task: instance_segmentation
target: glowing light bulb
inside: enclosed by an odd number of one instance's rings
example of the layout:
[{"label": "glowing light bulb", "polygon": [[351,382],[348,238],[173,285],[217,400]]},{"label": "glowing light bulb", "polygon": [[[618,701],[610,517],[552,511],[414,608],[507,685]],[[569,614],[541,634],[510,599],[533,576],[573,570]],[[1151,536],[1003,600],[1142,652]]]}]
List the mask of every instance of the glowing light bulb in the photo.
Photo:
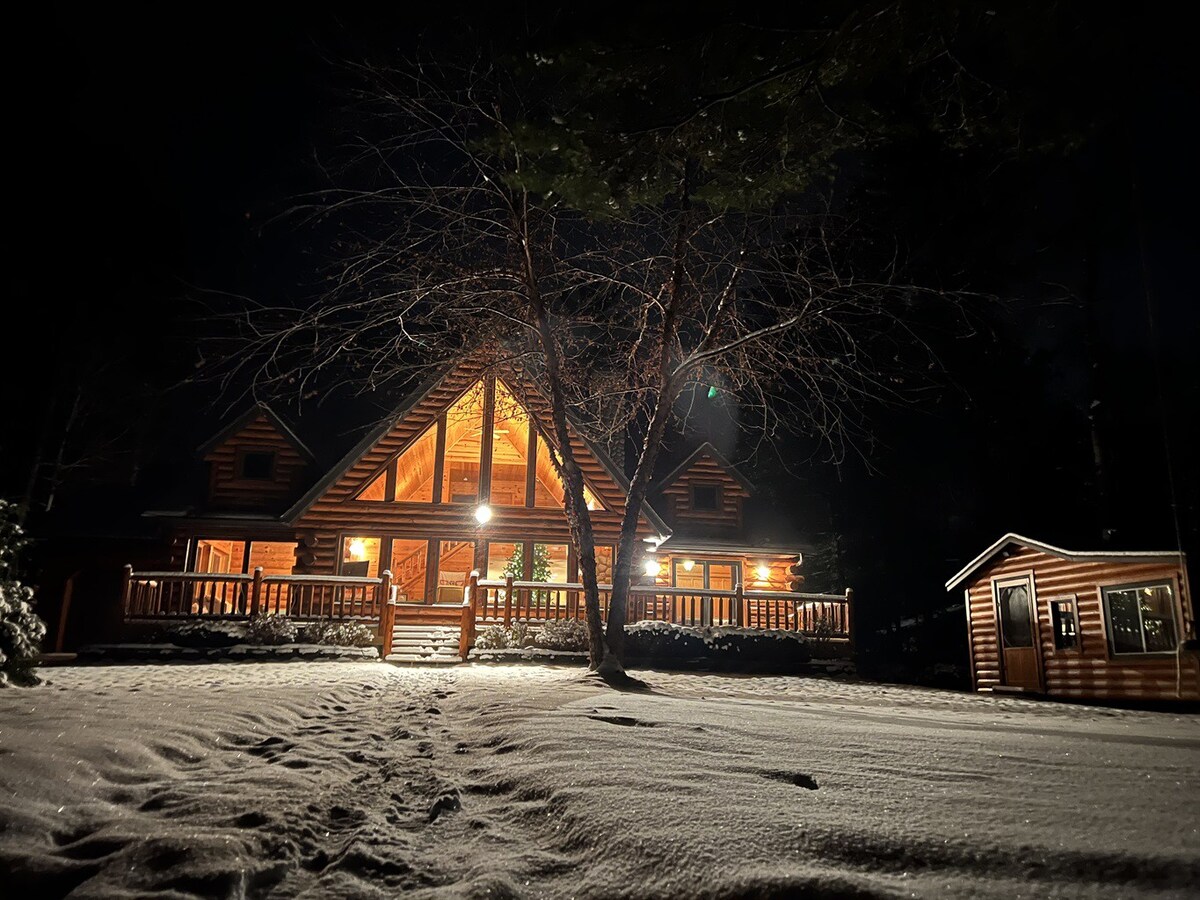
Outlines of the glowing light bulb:
[{"label": "glowing light bulb", "polygon": [[366,546],[364,540],[360,538],[354,538],[349,543],[348,548],[350,556],[352,560],[360,561],[366,559],[367,555]]},{"label": "glowing light bulb", "polygon": [[693,570],[695,563],[693,560],[688,559],[683,561],[683,568],[689,572]]},{"label": "glowing light bulb", "polygon": [[645,574],[652,577],[656,577],[661,571],[661,567],[657,561],[653,559],[650,559],[646,561],[644,568]]},{"label": "glowing light bulb", "polygon": [[763,564],[756,567],[756,574],[759,580],[764,581],[768,579],[770,575],[770,569],[767,565]]},{"label": "glowing light bulb", "polygon": [[487,523],[492,517],[492,511],[490,507],[486,505],[480,505],[475,511],[474,516],[478,523],[482,525]]}]

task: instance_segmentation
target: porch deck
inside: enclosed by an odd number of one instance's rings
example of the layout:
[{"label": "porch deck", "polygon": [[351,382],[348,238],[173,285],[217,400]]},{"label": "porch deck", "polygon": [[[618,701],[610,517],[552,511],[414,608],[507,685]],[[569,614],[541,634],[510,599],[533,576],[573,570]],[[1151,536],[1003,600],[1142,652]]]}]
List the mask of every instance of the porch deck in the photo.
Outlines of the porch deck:
[{"label": "porch deck", "polygon": [[[377,626],[385,657],[390,651],[395,627],[410,624],[457,626],[460,630],[460,652],[465,659],[480,626],[524,622],[536,625],[566,619],[586,618],[582,584],[482,579],[472,573],[461,603],[420,604],[398,601],[389,570],[376,577],[266,575],[258,568],[252,575],[168,572],[137,572],[125,567],[122,602],[126,621],[183,620],[245,620],[262,613],[287,616],[302,621],[321,619],[354,620]],[[706,590],[634,584],[630,590],[626,613],[627,623],[654,621],[690,627],[725,626],[756,630],[794,632],[852,646],[852,592],[833,594],[743,590],[740,584],[732,590]],[[612,585],[600,585],[600,614],[605,622],[610,612]]]}]

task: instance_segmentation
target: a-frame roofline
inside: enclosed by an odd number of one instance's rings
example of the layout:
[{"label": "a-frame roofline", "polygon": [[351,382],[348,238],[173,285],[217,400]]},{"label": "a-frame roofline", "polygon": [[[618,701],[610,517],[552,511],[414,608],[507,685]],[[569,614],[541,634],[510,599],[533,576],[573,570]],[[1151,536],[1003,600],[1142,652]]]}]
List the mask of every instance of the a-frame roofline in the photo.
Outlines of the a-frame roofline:
[{"label": "a-frame roofline", "polygon": [[252,405],[227,425],[197,448],[196,452],[198,456],[203,457],[249,425],[260,416],[265,417],[272,426],[303,456],[310,462],[315,462],[315,456],[309,448],[266,402],[259,401]]},{"label": "a-frame roofline", "polygon": [[[387,417],[371,430],[352,448],[284,514],[283,519],[288,522],[294,522],[307,512],[325,493],[345,476],[353,466],[395,427],[417,408],[428,395],[432,393],[464,363],[454,362],[442,367],[437,374],[419,386],[400,404],[395,413]],[[605,471],[624,493],[628,495],[629,483],[605,452],[585,437],[572,415],[568,415],[568,420],[576,435]],[[663,535],[669,535],[672,531],[647,502],[643,502],[641,511],[646,520]],[[484,377],[487,373],[482,371],[478,377]],[[510,380],[499,374],[500,380]]]},{"label": "a-frame roofline", "polygon": [[946,582],[946,590],[952,590],[988,563],[1010,545],[1038,551],[1074,562],[1155,562],[1177,560],[1182,564],[1183,556],[1179,551],[1075,551],[1062,549],[1015,533],[1007,533],[989,547]]},{"label": "a-frame roofline", "polygon": [[711,442],[705,441],[694,450],[687,458],[668,474],[657,482],[650,492],[658,492],[669,486],[685,473],[700,458],[705,455],[710,456],[738,482],[752,496],[756,491],[752,484]]}]

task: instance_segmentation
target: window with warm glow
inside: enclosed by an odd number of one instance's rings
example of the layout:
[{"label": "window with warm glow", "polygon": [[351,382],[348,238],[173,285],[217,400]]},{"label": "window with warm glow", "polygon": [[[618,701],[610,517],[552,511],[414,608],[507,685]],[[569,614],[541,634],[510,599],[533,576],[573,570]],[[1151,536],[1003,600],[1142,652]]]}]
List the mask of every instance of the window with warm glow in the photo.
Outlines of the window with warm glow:
[{"label": "window with warm glow", "polygon": [[496,380],[492,450],[490,502],[494,505],[505,506],[525,506],[527,497],[527,476],[529,465],[529,451],[531,424],[528,415],[501,380]]},{"label": "window with warm glow", "polygon": [[439,555],[435,603],[461,603],[463,599],[463,589],[467,584],[474,565],[475,543],[471,541],[444,540],[439,542]]},{"label": "window with warm glow", "polygon": [[195,541],[190,570],[196,572],[228,574],[248,574],[261,567],[265,575],[291,575],[294,569],[296,544],[289,541],[241,541],[199,538]]},{"label": "window with warm glow", "polygon": [[365,577],[379,577],[382,541],[381,537],[359,536],[348,536],[343,538],[340,571],[341,575]]},{"label": "window with warm glow", "polygon": [[404,502],[419,502],[428,503],[433,501],[435,460],[438,435],[438,424],[429,428],[400,455],[396,462],[394,500]]},{"label": "window with warm glow", "polygon": [[396,589],[397,600],[404,602],[424,602],[426,595],[426,582],[428,563],[428,542],[424,540],[412,540],[392,539],[389,568],[392,573],[392,582]]},{"label": "window with warm glow", "polygon": [[442,493],[442,502],[472,504],[478,502],[484,417],[484,383],[480,380],[446,411],[446,433]]},{"label": "window with warm glow", "polygon": [[[552,463],[550,449],[534,428],[529,414],[502,379],[495,379],[491,421],[490,456],[486,458],[484,442],[486,381],[479,381],[446,411],[441,484],[435,484],[440,427],[436,423],[425,431],[354,497],[358,500],[430,503],[479,504],[482,466],[489,466],[489,506],[559,508],[565,505],[565,489]],[[588,509],[604,508],[592,490],[585,484],[584,497]],[[388,486],[394,482],[390,497]]]}]

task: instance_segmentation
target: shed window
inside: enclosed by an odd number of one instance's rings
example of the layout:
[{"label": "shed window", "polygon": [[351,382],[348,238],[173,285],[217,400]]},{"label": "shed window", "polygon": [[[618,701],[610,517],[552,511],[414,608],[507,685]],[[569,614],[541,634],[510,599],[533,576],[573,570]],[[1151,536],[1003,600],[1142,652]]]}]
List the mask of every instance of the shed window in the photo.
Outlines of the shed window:
[{"label": "shed window", "polygon": [[1112,654],[1171,653],[1176,650],[1177,632],[1174,611],[1174,586],[1168,582],[1104,587],[1103,593],[1109,642]]},{"label": "shed window", "polygon": [[1074,650],[1079,648],[1078,624],[1074,597],[1050,600],[1050,610],[1055,649],[1062,650]]},{"label": "shed window", "polygon": [[691,490],[691,507],[693,511],[716,511],[719,506],[719,485],[692,485]]},{"label": "shed window", "polygon": [[275,458],[274,451],[249,451],[241,455],[239,465],[239,477],[248,480],[272,480]]}]

